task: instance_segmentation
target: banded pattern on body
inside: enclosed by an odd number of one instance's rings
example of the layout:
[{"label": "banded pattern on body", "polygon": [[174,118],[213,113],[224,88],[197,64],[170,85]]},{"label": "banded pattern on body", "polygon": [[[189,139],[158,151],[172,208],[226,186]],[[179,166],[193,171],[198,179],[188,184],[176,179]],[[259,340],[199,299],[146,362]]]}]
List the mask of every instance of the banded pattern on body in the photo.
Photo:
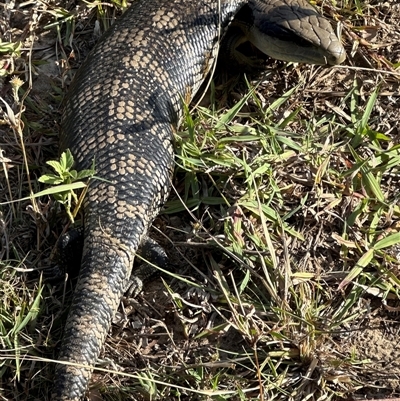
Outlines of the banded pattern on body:
[{"label": "banded pattern on body", "polygon": [[[84,205],[85,238],[81,270],[66,326],[59,360],[70,362],[77,366],[58,364],[56,368],[56,380],[52,396],[52,400],[81,400],[85,392],[91,375],[91,368],[95,364],[132,270],[135,254],[150,225],[168,195],[174,163],[173,132],[181,117],[182,99],[190,100],[196,92],[214,64],[218,50],[218,44],[235,14],[244,6],[261,13],[254,14],[253,29],[255,24],[270,26],[263,16],[259,22],[263,5],[277,7],[287,20],[318,15],[306,1],[258,0],[223,1],[209,0],[139,0],[133,4],[100,40],[77,73],[66,98],[62,124],[61,149],[70,148],[77,164],[77,169],[88,169],[95,160],[96,175],[106,179],[91,181]],[[342,47],[330,27],[324,34],[329,36],[328,41]],[[321,42],[318,38],[313,47],[321,49]],[[331,49],[323,49],[324,54],[331,55]]]}]

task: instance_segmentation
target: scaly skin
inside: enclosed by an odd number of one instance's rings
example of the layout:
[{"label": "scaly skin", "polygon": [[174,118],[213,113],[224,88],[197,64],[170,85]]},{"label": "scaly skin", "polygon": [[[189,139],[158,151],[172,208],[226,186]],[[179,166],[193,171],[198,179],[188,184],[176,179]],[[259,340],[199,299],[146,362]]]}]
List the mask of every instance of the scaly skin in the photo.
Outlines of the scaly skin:
[{"label": "scaly skin", "polygon": [[[78,169],[88,169],[95,159],[96,175],[108,181],[92,180],[84,203],[85,237],[81,271],[66,326],[59,359],[76,365],[57,364],[53,400],[80,400],[84,395],[94,366],[131,273],[135,254],[151,223],[167,197],[174,165],[173,132],[179,122],[182,100],[189,101],[198,89],[215,61],[219,41],[235,13],[246,3],[253,7],[258,0],[221,1],[220,15],[217,0],[139,0],[106,32],[77,73],[66,98],[62,124],[61,149],[71,148]],[[278,0],[259,0],[268,4]],[[301,0],[303,9],[311,9]],[[286,3],[279,1],[280,7]]]}]

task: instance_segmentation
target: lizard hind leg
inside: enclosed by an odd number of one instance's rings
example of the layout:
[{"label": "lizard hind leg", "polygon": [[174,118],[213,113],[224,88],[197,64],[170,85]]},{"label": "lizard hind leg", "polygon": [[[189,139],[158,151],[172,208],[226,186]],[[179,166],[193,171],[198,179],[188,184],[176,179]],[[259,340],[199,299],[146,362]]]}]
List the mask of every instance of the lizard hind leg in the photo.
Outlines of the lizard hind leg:
[{"label": "lizard hind leg", "polygon": [[167,270],[170,265],[166,252],[156,241],[147,236],[142,241],[137,253],[142,262],[132,273],[125,291],[125,296],[129,298],[137,296],[141,291],[144,283],[155,277],[159,276],[161,272],[157,267]]},{"label": "lizard hind leg", "polygon": [[77,278],[79,273],[83,251],[84,237],[84,230],[82,226],[80,227],[72,228],[60,236],[57,242],[53,260],[56,263],[44,271],[44,278],[50,283],[56,284],[64,280],[66,273],[73,278]]}]

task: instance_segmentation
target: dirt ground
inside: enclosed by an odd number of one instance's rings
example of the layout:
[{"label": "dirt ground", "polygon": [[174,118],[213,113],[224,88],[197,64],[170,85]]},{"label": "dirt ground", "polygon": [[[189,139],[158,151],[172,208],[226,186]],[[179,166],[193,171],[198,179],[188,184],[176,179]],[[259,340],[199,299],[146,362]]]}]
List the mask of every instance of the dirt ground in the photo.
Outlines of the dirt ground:
[{"label": "dirt ground", "polygon": [[[380,84],[379,95],[369,121],[374,130],[384,132],[396,144],[400,143],[399,119],[400,115],[400,4],[397,0],[370,1],[364,9],[364,15],[344,21],[343,35],[349,57],[344,66],[325,70],[310,68],[281,70],[279,64],[273,80],[263,82],[259,89],[269,105],[301,78],[308,84],[305,90],[289,104],[288,111],[301,104],[306,118],[334,109],[346,121],[352,120],[340,102],[356,79],[361,85],[361,98],[367,99],[375,87]],[[221,366],[230,364],[229,351],[243,343],[243,338],[232,329],[202,338],[194,338],[210,326],[225,323],[222,318],[213,308],[213,294],[175,280],[166,279],[172,290],[186,306],[185,312],[180,314],[161,278],[149,285],[136,301],[124,300],[115,320],[112,333],[107,340],[102,358],[103,366],[129,374],[149,366],[195,366],[199,364]],[[28,104],[24,117],[30,136],[28,148],[32,177],[39,175],[37,170],[56,153],[61,98],[72,78],[66,63],[75,68],[94,44],[98,32],[83,5],[70,1],[62,6],[80,13],[75,28],[79,34],[75,40],[73,54],[69,43],[64,43],[55,29],[43,29],[54,20],[52,13],[42,11],[47,7],[34,1],[18,2],[0,4],[0,36],[3,42],[21,40],[24,54],[13,68],[22,80],[33,83],[28,96],[36,106]],[[400,305],[396,296],[381,302],[382,295],[371,293],[366,289],[356,306],[365,311],[364,318],[341,328],[318,348],[318,352],[309,356],[309,366],[318,360],[318,370],[328,366],[332,371],[332,381],[342,394],[348,394],[348,400],[400,399]],[[0,256],[4,260],[24,260],[22,270],[43,269],[50,265],[49,254],[62,228],[55,228],[50,201],[42,201],[38,214],[27,204],[10,220],[10,210],[0,208],[2,243]],[[204,254],[211,253],[226,273],[234,265],[222,252],[183,245],[190,237],[193,227],[190,216],[180,214],[159,216],[154,225],[154,234],[167,251],[173,264],[179,266],[178,271],[191,280],[204,283],[206,271],[203,260]],[[332,239],[332,231],[323,231],[316,223],[304,231],[306,244],[294,241],[288,245],[300,272],[320,274],[324,283],[337,282],[338,277],[344,278],[339,244]],[[2,178],[0,198],[9,199],[7,182],[18,182],[23,164],[23,155],[17,146],[18,140],[4,123],[0,128],[0,162],[18,168],[7,168],[9,179]],[[6,375],[1,377],[0,386],[4,391],[3,399],[30,399],[29,390],[37,386],[36,400],[45,394],[46,381],[30,367],[20,372],[29,384]],[[59,288],[46,294],[50,303],[43,319],[40,344],[42,351],[53,322],[51,317],[55,310],[61,293]],[[115,383],[115,376],[102,372],[94,374],[92,381],[98,387]],[[10,102],[12,95],[10,77],[0,77],[0,96]],[[15,200],[26,193],[26,180],[23,192],[17,184],[11,191]],[[399,175],[387,180],[387,192],[399,185]],[[235,372],[246,376],[247,369],[238,360]],[[32,63],[32,77],[26,68],[29,53],[37,63]],[[198,272],[190,272],[184,257],[200,268]],[[303,173],[294,166],[285,174],[300,177]],[[129,377],[118,378],[118,386],[129,385]],[[399,260],[400,248],[393,247],[393,257]],[[399,279],[400,264],[391,272]],[[90,399],[101,399],[94,389]],[[8,61],[2,65],[0,60],[0,69],[9,69]],[[309,216],[305,215],[299,224],[306,224]],[[355,354],[359,364],[349,363]],[[182,394],[181,400],[197,398]],[[360,30],[351,29],[356,20]],[[190,385],[193,378],[188,378],[186,385]],[[216,353],[216,347],[225,351]],[[249,398],[258,394],[247,393]],[[45,369],[42,376],[49,377]],[[32,284],[35,278],[27,280]]]}]

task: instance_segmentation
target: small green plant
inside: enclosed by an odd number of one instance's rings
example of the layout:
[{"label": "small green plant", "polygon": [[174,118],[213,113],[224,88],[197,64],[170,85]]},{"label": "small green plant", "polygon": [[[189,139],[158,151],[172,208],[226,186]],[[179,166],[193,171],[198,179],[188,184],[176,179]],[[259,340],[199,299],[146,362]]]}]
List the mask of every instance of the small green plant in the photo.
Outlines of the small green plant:
[{"label": "small green plant", "polygon": [[18,41],[14,43],[12,42],[3,42],[0,38],[0,77],[4,77],[4,76],[12,74],[14,71],[14,60],[21,56],[21,52],[22,42]]},{"label": "small green plant", "polygon": [[[39,179],[39,181],[45,184],[52,185],[53,187],[40,193],[43,196],[45,191],[47,194],[51,194],[57,202],[63,204],[72,223],[73,222],[87,189],[87,184],[83,183],[81,180],[93,178],[95,173],[94,164],[94,160],[91,169],[83,170],[79,172],[73,169],[74,159],[69,149],[62,153],[59,161],[53,160],[48,161],[45,163],[53,168],[56,174],[48,174],[42,175]],[[75,190],[83,187],[84,189],[79,198],[75,192]],[[73,212],[71,212],[73,198],[75,205]]]},{"label": "small green plant", "polygon": [[22,45],[22,43],[18,41],[19,42],[12,43],[14,42],[2,42],[0,38],[0,53],[3,54],[7,54],[14,55],[19,57],[20,56],[20,52]]}]

